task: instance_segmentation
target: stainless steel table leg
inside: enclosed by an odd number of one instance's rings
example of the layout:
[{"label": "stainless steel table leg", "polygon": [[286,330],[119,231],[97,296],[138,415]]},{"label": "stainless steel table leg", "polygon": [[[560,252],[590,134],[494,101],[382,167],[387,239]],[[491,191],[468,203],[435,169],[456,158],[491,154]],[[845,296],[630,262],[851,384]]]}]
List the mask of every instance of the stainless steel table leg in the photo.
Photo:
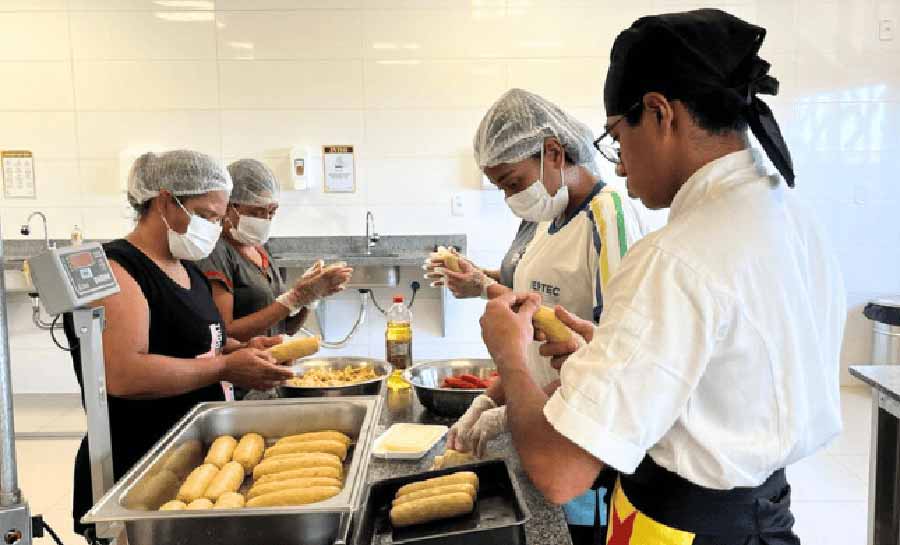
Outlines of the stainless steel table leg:
[{"label": "stainless steel table leg", "polygon": [[900,545],[900,480],[900,416],[900,403],[873,390],[871,454],[870,455],[868,542],[871,545]]}]

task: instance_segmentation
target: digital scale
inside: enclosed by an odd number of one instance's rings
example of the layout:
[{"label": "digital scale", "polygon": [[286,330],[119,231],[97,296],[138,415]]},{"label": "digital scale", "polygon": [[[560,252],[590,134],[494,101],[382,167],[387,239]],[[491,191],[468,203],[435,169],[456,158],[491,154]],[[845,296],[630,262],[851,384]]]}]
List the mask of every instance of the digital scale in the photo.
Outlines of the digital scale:
[{"label": "digital scale", "polygon": [[[51,316],[71,312],[76,336],[79,341],[84,389],[84,403],[87,415],[89,452],[94,502],[98,501],[113,484],[112,456],[107,405],[102,339],[105,318],[103,307],[89,307],[91,303],[121,291],[100,243],[86,243],[78,246],[51,248],[39,255],[29,259],[30,274],[41,301]],[[0,542],[9,545],[31,545],[33,537],[32,520],[28,506],[18,487],[15,453],[5,285],[0,275],[0,392]],[[97,538],[115,538],[121,528],[97,525]],[[2,241],[0,241],[0,261],[2,261]]]},{"label": "digital scale", "polygon": [[28,259],[33,283],[48,314],[56,315],[74,310],[88,305],[94,301],[119,292],[119,286],[113,275],[104,251],[100,243],[87,243],[82,245],[51,249],[35,257]]}]

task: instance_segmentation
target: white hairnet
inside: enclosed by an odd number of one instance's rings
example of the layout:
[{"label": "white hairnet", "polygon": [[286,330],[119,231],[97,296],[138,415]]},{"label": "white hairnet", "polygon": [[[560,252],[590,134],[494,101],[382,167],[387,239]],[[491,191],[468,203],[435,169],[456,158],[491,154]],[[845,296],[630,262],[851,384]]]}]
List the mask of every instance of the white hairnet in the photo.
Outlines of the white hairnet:
[{"label": "white hairnet", "polygon": [[474,151],[476,163],[482,169],[504,163],[515,163],[539,154],[547,137],[555,137],[563,147],[569,160],[584,167],[594,175],[600,177],[599,169],[595,162],[594,137],[591,129],[549,101],[533,93],[515,88],[508,91],[495,102],[484,116],[477,130],[474,140]]},{"label": "white hairnet", "polygon": [[220,190],[230,194],[232,187],[232,180],[224,165],[215,159],[203,153],[187,150],[176,150],[160,153],[148,152],[139,157],[132,166],[128,178],[128,202],[136,208],[159,194],[160,190],[165,189],[177,196],[192,196]]},{"label": "white hairnet", "polygon": [[272,171],[263,163],[254,159],[242,159],[232,163],[228,167],[234,186],[230,199],[230,203],[257,206],[265,206],[278,203],[280,190],[278,181]]}]

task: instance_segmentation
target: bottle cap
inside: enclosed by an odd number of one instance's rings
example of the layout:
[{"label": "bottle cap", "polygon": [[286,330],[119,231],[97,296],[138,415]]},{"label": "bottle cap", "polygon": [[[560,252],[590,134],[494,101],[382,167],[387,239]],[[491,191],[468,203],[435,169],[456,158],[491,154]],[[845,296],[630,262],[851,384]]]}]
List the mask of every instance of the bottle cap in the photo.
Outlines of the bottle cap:
[{"label": "bottle cap", "polygon": [[404,300],[403,296],[401,295],[394,295],[393,298],[393,303],[402,303]]}]

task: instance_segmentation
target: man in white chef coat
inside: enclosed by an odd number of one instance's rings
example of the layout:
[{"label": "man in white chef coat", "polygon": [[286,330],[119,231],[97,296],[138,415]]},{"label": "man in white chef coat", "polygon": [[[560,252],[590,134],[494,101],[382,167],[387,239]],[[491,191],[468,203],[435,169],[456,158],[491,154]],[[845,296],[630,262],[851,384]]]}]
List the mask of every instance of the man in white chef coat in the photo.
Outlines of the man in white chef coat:
[{"label": "man in white chef coat", "polygon": [[[507,394],[508,420],[515,446],[531,479],[552,502],[563,503],[590,488],[604,467],[619,471],[611,502],[608,544],[779,545],[796,544],[785,467],[814,453],[840,432],[839,355],[846,312],[843,281],[836,260],[821,230],[791,192],[795,178],[790,155],[772,112],[756,95],[777,93],[778,81],[768,75],[769,64],[757,55],[766,31],[716,9],[644,17],[620,34],[614,44],[605,89],[608,133],[595,144],[628,180],[629,192],[651,208],[670,208],[669,224],[633,246],[610,281],[604,312],[597,327],[557,308],[557,314],[584,342],[547,344],[541,349],[561,367],[561,386],[550,398],[536,385],[525,367],[525,348],[533,335],[532,316],[541,300],[537,295],[508,295],[490,302],[482,319],[483,337],[500,371]],[[768,175],[762,154],[749,148],[748,126],[781,175]]]}]

